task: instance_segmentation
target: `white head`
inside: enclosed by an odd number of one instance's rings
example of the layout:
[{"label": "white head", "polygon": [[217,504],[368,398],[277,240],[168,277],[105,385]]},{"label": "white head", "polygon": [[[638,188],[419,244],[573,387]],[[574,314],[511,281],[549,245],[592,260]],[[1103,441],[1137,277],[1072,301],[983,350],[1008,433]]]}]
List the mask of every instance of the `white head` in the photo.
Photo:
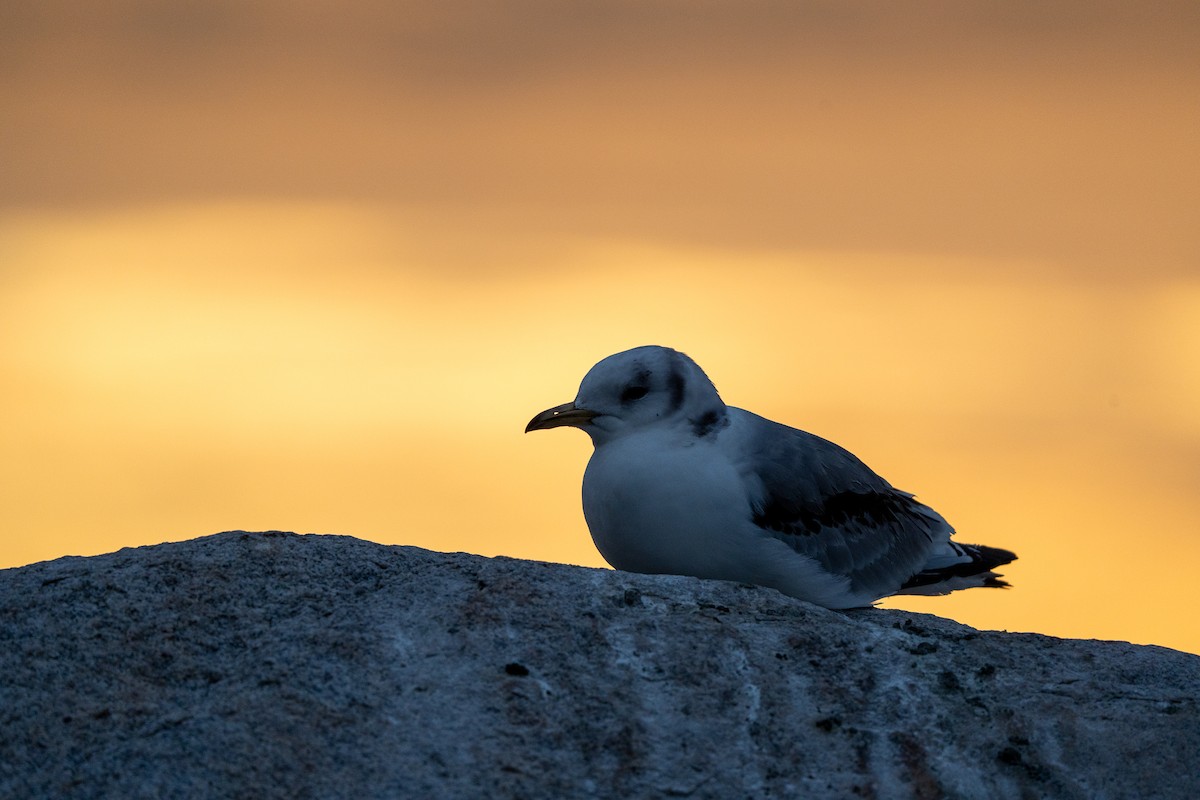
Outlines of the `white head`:
[{"label": "white head", "polygon": [[698,365],[684,354],[669,348],[651,345],[636,348],[607,357],[595,365],[584,378],[574,401],[539,413],[528,425],[525,432],[562,426],[574,426],[586,431],[597,446],[626,433],[655,425],[690,425],[696,435],[704,435],[718,428],[725,420],[726,408],[712,383]]}]

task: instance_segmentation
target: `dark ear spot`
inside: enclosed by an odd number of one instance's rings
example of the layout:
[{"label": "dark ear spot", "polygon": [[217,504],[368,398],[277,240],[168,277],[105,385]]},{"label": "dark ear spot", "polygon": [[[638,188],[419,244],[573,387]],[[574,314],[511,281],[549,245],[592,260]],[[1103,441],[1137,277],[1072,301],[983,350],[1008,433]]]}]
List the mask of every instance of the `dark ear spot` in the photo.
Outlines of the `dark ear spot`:
[{"label": "dark ear spot", "polygon": [[686,381],[681,362],[681,358],[678,353],[673,353],[670,370],[668,377],[668,388],[670,396],[669,405],[669,413],[674,413],[682,407],[685,397]]}]

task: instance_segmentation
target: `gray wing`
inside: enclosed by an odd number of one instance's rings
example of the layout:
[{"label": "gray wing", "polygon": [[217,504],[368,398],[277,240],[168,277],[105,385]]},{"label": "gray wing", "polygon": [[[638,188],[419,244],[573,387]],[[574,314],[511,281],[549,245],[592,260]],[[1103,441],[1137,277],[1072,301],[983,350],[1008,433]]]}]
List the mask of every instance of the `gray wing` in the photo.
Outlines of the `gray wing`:
[{"label": "gray wing", "polygon": [[820,437],[744,412],[750,417],[749,456],[742,465],[751,488],[753,521],[760,529],[820,563],[829,572],[849,578],[852,590],[870,593],[878,597],[896,592],[906,580],[921,570],[934,547],[946,541],[953,530],[940,515],[889,484],[848,451]]}]

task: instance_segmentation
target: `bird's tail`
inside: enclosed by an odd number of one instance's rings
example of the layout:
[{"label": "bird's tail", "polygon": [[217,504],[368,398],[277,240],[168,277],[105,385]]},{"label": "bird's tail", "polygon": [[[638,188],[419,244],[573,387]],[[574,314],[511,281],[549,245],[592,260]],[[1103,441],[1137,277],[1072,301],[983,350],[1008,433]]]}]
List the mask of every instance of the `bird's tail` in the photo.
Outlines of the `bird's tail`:
[{"label": "bird's tail", "polygon": [[1018,559],[1016,554],[1004,549],[980,545],[962,544],[948,541],[943,547],[933,554],[922,569],[907,580],[897,594],[943,595],[961,589],[981,587],[1005,588],[1010,585],[993,569]]}]

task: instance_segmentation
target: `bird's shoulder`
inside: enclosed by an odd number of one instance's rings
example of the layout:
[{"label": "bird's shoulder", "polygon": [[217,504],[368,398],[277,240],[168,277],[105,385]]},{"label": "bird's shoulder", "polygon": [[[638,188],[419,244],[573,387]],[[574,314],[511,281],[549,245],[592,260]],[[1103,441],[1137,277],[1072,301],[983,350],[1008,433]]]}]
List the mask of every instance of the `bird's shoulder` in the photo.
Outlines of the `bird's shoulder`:
[{"label": "bird's shoulder", "polygon": [[766,530],[787,535],[814,535],[837,529],[843,536],[868,536],[883,528],[896,533],[919,533],[919,539],[928,540],[933,529],[946,525],[938,514],[915,500],[912,494],[895,488],[850,451],[820,436],[778,423],[744,410],[731,408],[731,424],[726,447],[745,483],[756,525]]},{"label": "bird's shoulder", "polygon": [[723,434],[726,451],[747,479],[761,481],[763,490],[789,498],[791,503],[808,508],[819,507],[827,498],[844,493],[897,492],[901,497],[907,494],[896,490],[850,451],[833,442],[811,433],[776,422],[740,408],[729,407],[730,429]]},{"label": "bird's shoulder", "polygon": [[847,577],[853,590],[879,596],[896,591],[901,582],[919,569],[935,542],[947,539],[953,530],[937,513],[915,500],[913,495],[896,489],[845,448],[813,434],[777,423],[739,409],[732,411],[728,448],[744,480],[754,525],[821,564],[830,573]]}]

